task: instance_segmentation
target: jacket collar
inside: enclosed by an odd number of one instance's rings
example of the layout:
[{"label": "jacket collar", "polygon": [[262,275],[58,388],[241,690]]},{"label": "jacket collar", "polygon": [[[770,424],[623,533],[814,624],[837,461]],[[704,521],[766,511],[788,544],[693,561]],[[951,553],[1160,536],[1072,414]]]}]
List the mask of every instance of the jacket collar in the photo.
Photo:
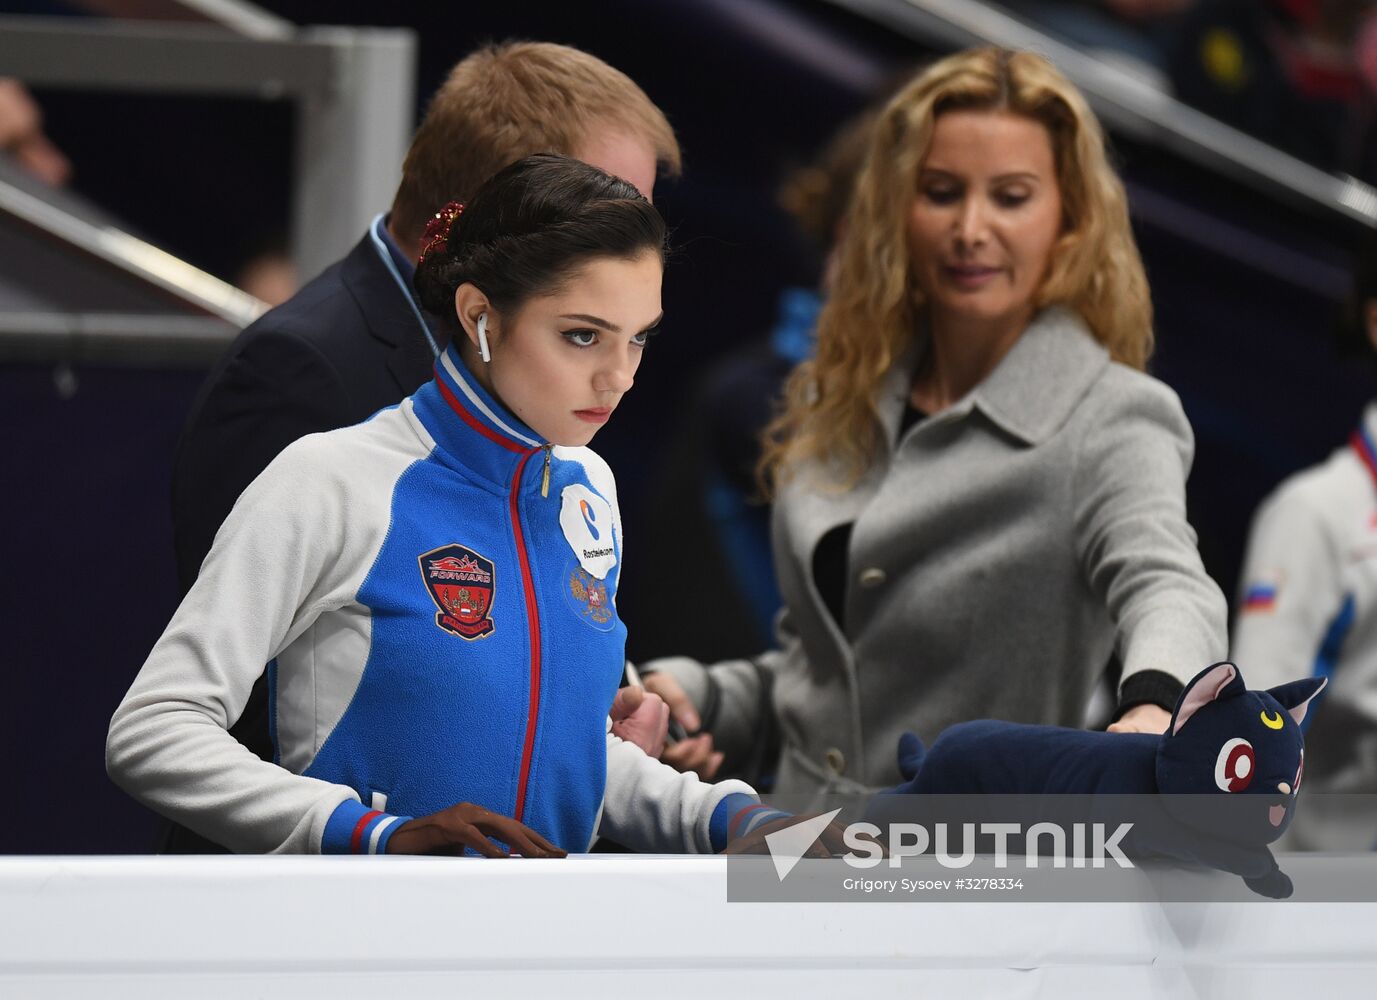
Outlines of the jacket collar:
[{"label": "jacket collar", "polygon": [[1365,408],[1358,426],[1350,437],[1350,446],[1368,473],[1374,484],[1377,488],[1377,403],[1369,403]]},{"label": "jacket collar", "polygon": [[[963,419],[976,409],[1009,434],[1028,445],[1036,445],[1050,438],[1064,424],[1082,397],[1109,362],[1108,351],[1095,340],[1079,315],[1064,306],[1052,306],[1040,311],[997,366],[978,386],[932,420],[941,422]],[[878,406],[887,441],[893,441],[910,393],[913,373],[928,343],[924,332],[882,385]]]},{"label": "jacket collar", "polygon": [[468,370],[455,344],[450,344],[435,362],[433,379],[421,387],[412,397],[414,413],[435,443],[440,459],[448,465],[473,472],[505,491],[509,490],[518,466],[547,443],[483,388]]},{"label": "jacket collar", "polygon": [[1377,451],[1377,402],[1369,402],[1365,407],[1358,427]]},{"label": "jacket collar", "polygon": [[415,301],[409,286],[409,278],[401,274],[379,232],[383,216],[379,216],[365,235],[341,263],[340,276],[345,288],[355,301],[371,336],[391,349],[387,357],[387,366],[402,393],[410,393],[429,378],[436,355],[429,341],[444,344],[444,334]]}]

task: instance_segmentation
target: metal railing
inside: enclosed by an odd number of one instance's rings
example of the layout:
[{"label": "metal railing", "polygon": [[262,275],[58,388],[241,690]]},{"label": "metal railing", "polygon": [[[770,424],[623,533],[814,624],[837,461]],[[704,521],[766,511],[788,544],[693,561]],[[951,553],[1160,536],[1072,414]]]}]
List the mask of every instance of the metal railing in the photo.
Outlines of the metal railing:
[{"label": "metal railing", "polygon": [[71,363],[137,363],[141,365],[204,365],[214,360],[238,331],[263,313],[265,305],[253,296],[114,226],[89,220],[0,178],[0,213],[32,230],[44,239],[62,244],[70,254],[94,258],[118,273],[165,294],[166,298],[182,305],[185,311],[149,313],[110,310],[13,308],[0,310],[0,361],[61,361]]},{"label": "metal railing", "polygon": [[956,49],[985,44],[1035,51],[1051,59],[1082,92],[1105,123],[1137,139],[1156,144],[1202,166],[1296,204],[1335,213],[1370,227],[1377,227],[1377,189],[1348,175],[1332,175],[1187,105],[1144,78],[1069,45],[1023,21],[997,5],[976,0],[828,0],[833,4],[926,44]]},{"label": "metal railing", "polygon": [[[415,85],[415,38],[409,30],[297,26],[239,0],[143,0],[129,9],[169,20],[0,16],[0,68],[31,86],[144,93],[209,94],[296,102],[292,190],[292,254],[300,274],[309,278],[345,253],[376,213],[390,203],[413,125]],[[115,226],[85,219],[34,187],[21,188],[0,178],[0,214],[183,302],[190,315],[22,309],[0,313],[0,359],[134,361],[141,363],[202,363],[215,357],[238,331],[264,310],[263,303]],[[121,13],[126,6],[113,0],[77,0],[93,13]]]},{"label": "metal railing", "polygon": [[311,277],[346,252],[376,213],[391,202],[413,126],[415,83],[415,38],[410,30],[321,27],[293,28],[258,22],[249,36],[218,25],[22,16],[0,16],[0,68],[30,85],[150,93],[201,94],[295,100],[302,113],[297,116],[292,200],[293,255],[302,276]]}]

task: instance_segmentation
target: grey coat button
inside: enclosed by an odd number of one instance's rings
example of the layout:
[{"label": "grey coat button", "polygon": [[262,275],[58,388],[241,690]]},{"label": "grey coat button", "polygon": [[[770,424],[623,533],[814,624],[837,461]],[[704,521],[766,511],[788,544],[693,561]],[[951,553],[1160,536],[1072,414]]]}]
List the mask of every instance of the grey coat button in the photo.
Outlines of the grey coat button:
[{"label": "grey coat button", "polygon": [[870,567],[861,571],[858,577],[858,581],[861,586],[868,589],[873,589],[885,583],[887,576],[884,570],[876,567]]},{"label": "grey coat button", "polygon": [[827,750],[825,754],[825,761],[828,768],[834,773],[839,775],[843,773],[845,768],[845,759],[844,755],[840,749],[834,747]]}]

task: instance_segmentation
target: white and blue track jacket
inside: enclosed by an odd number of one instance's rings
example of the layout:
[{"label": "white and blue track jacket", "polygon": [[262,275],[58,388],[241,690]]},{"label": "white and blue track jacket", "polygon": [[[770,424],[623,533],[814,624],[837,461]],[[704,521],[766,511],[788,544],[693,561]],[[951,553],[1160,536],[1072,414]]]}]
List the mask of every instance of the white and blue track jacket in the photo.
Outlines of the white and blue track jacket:
[{"label": "white and blue track jacket", "polygon": [[[1370,403],[1346,446],[1335,451],[1326,461],[1288,477],[1262,502],[1253,520],[1242,575],[1230,656],[1245,668],[1250,684],[1261,689],[1310,675],[1326,677],[1330,683],[1305,719],[1305,785],[1311,792],[1377,794],[1377,403]],[[1286,844],[1293,849],[1364,850],[1377,846],[1370,811],[1313,798],[1294,820]]]},{"label": "white and blue track jacket", "polygon": [[[765,817],[742,782],[705,783],[671,769],[611,735],[607,715],[623,668],[625,629],[614,608],[623,545],[614,482],[607,465],[587,448],[550,447],[482,390],[452,347],[437,360],[435,379],[406,400],[353,427],[307,436],[290,445],[239,498],[188,594],[112,719],[107,748],[109,774],[141,802],[237,851],[382,853],[399,822],[467,800],[522,821],[569,851],[584,851],[598,833],[638,850],[709,852],[724,846],[730,821],[740,814],[746,830]],[[277,763],[264,762],[228,735],[267,663]]]}]

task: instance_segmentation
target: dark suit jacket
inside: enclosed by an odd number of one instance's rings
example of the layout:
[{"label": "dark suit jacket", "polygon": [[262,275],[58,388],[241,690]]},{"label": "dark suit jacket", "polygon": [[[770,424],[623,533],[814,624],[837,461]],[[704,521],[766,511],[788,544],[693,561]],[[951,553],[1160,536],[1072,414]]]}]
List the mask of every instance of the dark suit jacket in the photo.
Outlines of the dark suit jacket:
[{"label": "dark suit jacket", "polygon": [[[289,443],[307,434],[352,425],[405,398],[432,376],[433,354],[409,304],[367,233],[347,256],[328,268],[287,302],[269,311],[241,333],[207,379],[196,399],[179,443],[173,470],[172,506],[178,574],[183,594],[191,588],[218,530],[242,492]],[[243,714],[230,731],[263,759],[272,760],[265,681],[260,679]],[[218,850],[210,843],[176,826],[163,849],[199,853]]]},{"label": "dark suit jacket", "polygon": [[194,403],[178,447],[173,473],[172,505],[179,578],[183,592],[190,588],[219,528],[243,490],[285,446],[304,435],[354,424],[406,397],[431,377],[433,356],[413,312],[367,234],[346,257],[324,271],[287,302],[266,313],[241,333],[207,379]]}]

